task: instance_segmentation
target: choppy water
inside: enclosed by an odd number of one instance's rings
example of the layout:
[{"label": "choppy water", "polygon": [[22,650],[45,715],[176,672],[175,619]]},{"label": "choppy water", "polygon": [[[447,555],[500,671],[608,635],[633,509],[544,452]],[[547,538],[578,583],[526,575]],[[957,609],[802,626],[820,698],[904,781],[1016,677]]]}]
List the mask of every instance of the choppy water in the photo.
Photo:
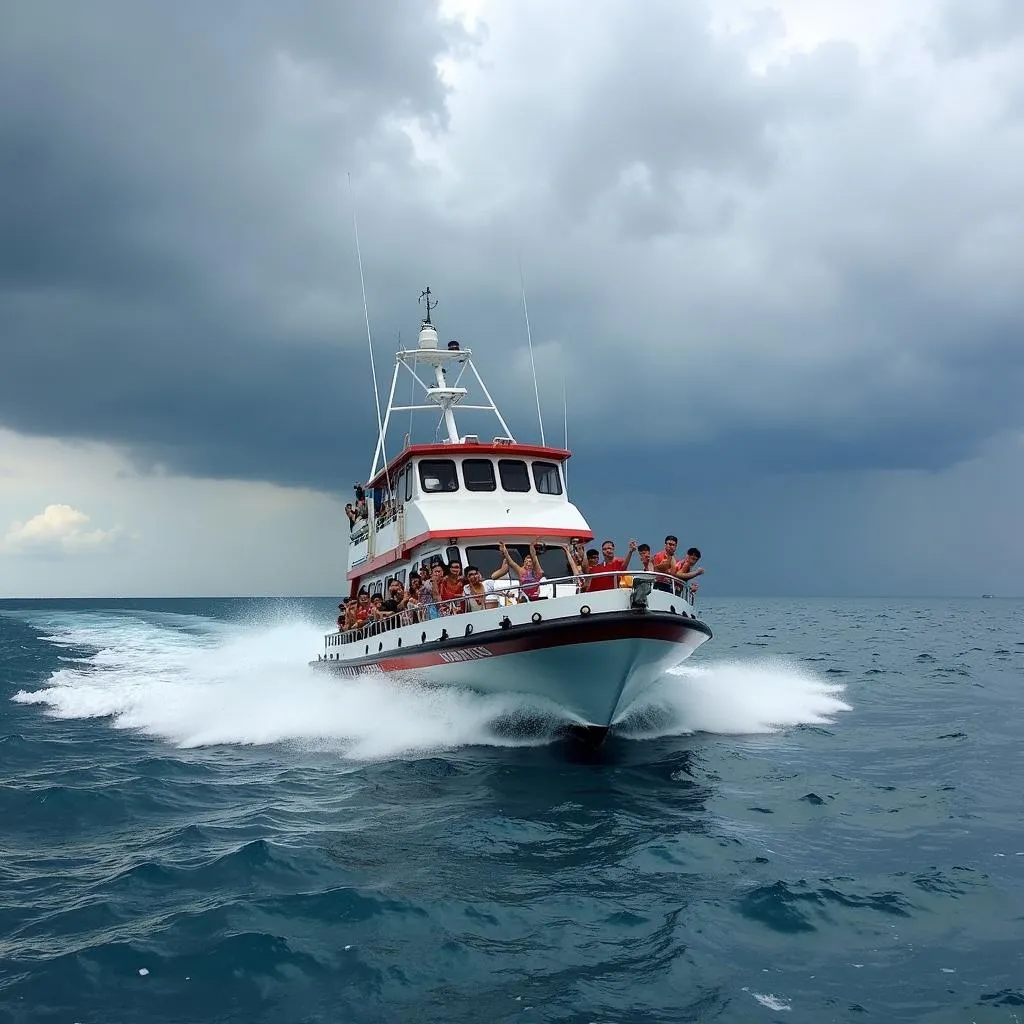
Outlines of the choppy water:
[{"label": "choppy water", "polygon": [[1008,601],[707,602],[704,613],[717,634],[682,671],[666,677],[652,706],[635,710],[598,757],[550,740],[557,722],[512,699],[416,690],[380,680],[343,684],[307,672],[332,604],[200,601],[0,603],[0,1020],[90,1022],[636,1021],[1024,1021],[1024,842],[1020,700],[1024,671],[1024,603]]}]

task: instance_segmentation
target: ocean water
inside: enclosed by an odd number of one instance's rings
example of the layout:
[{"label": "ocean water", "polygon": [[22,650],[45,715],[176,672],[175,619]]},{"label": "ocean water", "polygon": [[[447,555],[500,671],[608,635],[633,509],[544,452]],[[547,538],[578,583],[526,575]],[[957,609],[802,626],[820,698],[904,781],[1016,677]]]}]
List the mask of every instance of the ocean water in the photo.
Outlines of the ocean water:
[{"label": "ocean water", "polygon": [[554,739],[557,720],[516,700],[404,687],[385,679],[341,683],[306,669],[333,614],[331,601],[212,600],[0,603],[0,1022],[527,1022],[836,1021],[1016,1022],[1024,1020],[1024,758],[1021,745],[1024,601],[706,601],[702,612],[717,634],[593,755]]}]

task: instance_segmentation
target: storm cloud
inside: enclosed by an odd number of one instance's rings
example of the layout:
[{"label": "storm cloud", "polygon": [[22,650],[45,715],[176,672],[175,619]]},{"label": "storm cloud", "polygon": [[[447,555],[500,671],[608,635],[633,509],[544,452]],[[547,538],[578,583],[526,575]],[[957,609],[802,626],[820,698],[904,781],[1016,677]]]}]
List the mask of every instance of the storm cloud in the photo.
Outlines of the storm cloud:
[{"label": "storm cloud", "polygon": [[138,470],[339,490],[365,474],[375,421],[352,229],[353,197],[358,207],[378,368],[385,375],[400,331],[408,342],[417,327],[416,295],[428,283],[441,298],[440,330],[473,346],[482,369],[520,438],[535,437],[517,264],[523,264],[546,409],[557,422],[565,373],[572,435],[588,439],[574,481],[584,498],[611,508],[604,465],[628,463],[642,477],[667,462],[679,467],[665,486],[687,493],[689,472],[731,494],[740,481],[796,473],[946,472],[1024,425],[1024,186],[1024,26],[1016,3],[915,3],[916,19],[874,47],[838,35],[795,44],[799,4],[760,10],[737,1],[728,24],[700,2],[473,4],[476,22],[412,0],[379,5],[305,2],[26,4],[0,0],[0,425],[24,435],[106,442],[124,450]]}]

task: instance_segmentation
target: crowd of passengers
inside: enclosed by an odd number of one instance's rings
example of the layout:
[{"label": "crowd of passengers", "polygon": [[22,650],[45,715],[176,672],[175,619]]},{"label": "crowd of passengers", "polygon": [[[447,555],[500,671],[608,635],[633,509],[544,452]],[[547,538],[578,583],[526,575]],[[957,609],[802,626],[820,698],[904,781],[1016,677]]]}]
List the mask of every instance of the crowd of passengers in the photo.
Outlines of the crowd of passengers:
[{"label": "crowd of passengers", "polygon": [[[499,568],[486,579],[479,568],[453,561],[446,564],[438,557],[411,575],[408,588],[398,578],[389,580],[387,595],[371,595],[365,588],[339,605],[338,628],[340,632],[363,631],[372,626],[383,629],[511,604],[543,599],[539,591],[546,578],[540,556],[547,548],[535,540],[520,563],[504,543],[498,545],[503,560]],[[681,594],[687,587],[692,594],[699,588],[693,580],[705,571],[697,564],[702,555],[696,547],[689,548],[683,557],[677,557],[678,538],[668,535],[663,550],[652,555],[650,545],[630,541],[625,559],[615,557],[615,544],[607,539],[600,547],[587,550],[581,541],[552,549],[564,553],[579,593],[591,593],[633,584],[627,572],[635,552],[639,558],[639,571],[662,574],[654,583],[654,589]],[[500,589],[495,582],[504,578],[512,584]]]}]

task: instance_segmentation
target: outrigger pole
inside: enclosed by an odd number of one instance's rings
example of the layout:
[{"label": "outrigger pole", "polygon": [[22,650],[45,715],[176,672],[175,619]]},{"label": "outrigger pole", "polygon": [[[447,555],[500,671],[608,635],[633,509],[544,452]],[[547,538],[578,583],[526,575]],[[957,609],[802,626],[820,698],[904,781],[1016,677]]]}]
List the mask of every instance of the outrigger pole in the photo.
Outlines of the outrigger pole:
[{"label": "outrigger pole", "polygon": [[[381,441],[383,441],[384,431],[375,366],[363,268],[359,239],[356,206],[350,173],[347,173],[352,208],[354,235],[366,329],[377,418]],[[390,493],[390,482],[388,478],[387,485]],[[387,463],[385,459],[385,468]]]}]

